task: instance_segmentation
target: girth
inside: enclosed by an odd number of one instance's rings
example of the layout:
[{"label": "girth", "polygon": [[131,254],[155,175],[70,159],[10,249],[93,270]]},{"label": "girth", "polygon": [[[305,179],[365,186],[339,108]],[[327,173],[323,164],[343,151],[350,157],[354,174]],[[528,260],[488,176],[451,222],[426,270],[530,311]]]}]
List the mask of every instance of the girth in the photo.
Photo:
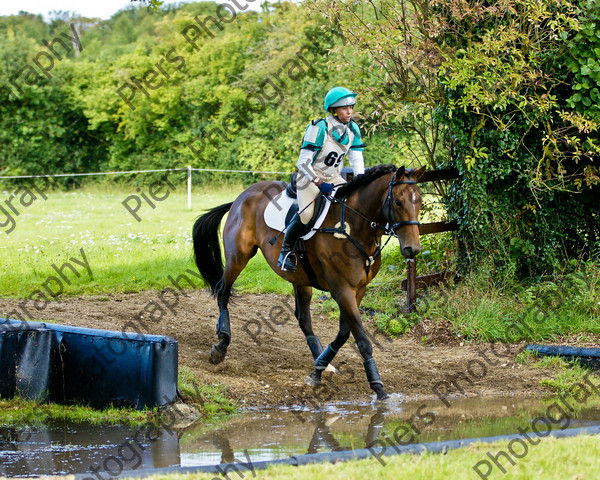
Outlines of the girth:
[{"label": "girth", "polygon": [[309,260],[308,255],[306,249],[304,240],[300,239],[299,240],[296,247],[296,255],[297,255],[299,264],[301,265],[308,277],[310,282],[311,286],[318,289],[322,291],[327,291],[318,282],[316,275]]}]

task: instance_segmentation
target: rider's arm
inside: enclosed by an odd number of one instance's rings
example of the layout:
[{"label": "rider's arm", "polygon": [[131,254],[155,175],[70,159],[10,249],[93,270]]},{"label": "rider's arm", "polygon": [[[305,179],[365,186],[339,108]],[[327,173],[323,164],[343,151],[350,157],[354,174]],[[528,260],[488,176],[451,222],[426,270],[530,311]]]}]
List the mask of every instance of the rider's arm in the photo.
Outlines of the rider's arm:
[{"label": "rider's arm", "polygon": [[348,153],[348,160],[353,171],[354,175],[363,174],[365,169],[364,164],[363,151],[366,146],[367,145],[363,143],[361,134],[357,123],[352,119],[349,126],[354,134],[354,138],[352,144]]},{"label": "rider's arm", "polygon": [[349,163],[353,171],[354,175],[363,174],[365,169],[364,164],[364,160],[362,150],[358,150],[350,149],[348,153],[348,157]]},{"label": "rider's arm", "polygon": [[315,172],[312,166],[315,157],[317,156],[323,145],[326,132],[326,122],[322,118],[321,120],[312,122],[306,129],[303,139],[297,166],[298,166],[298,170],[312,182],[318,186],[323,182]]},{"label": "rider's arm", "polygon": [[310,150],[302,148],[298,160],[298,170],[306,177],[312,182],[317,182],[319,178],[312,167],[312,163],[315,151]]}]

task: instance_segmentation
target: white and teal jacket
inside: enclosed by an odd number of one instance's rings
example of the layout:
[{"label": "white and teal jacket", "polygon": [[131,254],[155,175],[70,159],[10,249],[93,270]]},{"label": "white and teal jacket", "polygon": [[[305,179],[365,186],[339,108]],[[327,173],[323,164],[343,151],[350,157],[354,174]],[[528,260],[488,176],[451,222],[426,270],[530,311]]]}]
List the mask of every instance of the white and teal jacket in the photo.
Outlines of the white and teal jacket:
[{"label": "white and teal jacket", "polygon": [[366,146],[363,142],[358,124],[352,120],[347,124],[340,123],[335,117],[331,116],[324,119],[314,121],[306,128],[298,161],[298,170],[310,181],[316,178],[320,178],[326,181],[340,176],[343,165],[343,161],[346,156],[355,175],[364,173],[364,161],[362,152]]}]

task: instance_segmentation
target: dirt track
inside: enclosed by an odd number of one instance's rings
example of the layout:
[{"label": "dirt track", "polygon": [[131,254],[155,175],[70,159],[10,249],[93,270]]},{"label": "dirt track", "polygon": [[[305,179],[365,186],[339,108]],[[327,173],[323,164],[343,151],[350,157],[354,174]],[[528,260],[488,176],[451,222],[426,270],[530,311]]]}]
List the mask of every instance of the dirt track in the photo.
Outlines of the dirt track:
[{"label": "dirt track", "polygon": [[[233,337],[226,360],[220,366],[208,363],[208,353],[212,344],[216,342],[215,327],[218,316],[217,304],[206,291],[191,291],[177,297],[172,292],[165,292],[161,301],[161,292],[151,291],[139,293],[64,299],[50,304],[42,310],[36,310],[31,302],[26,303],[36,320],[52,320],[61,324],[121,331],[134,331],[171,336],[179,341],[179,364],[191,369],[201,382],[226,384],[228,396],[243,404],[258,405],[329,401],[368,401],[372,393],[368,386],[360,357],[352,339],[341,349],[333,364],[340,369],[340,374],[324,373],[324,387],[316,392],[303,384],[305,377],[312,369],[312,359],[304,338],[293,316],[293,296],[243,294],[229,305]],[[515,364],[513,360],[522,347],[513,345],[508,353],[504,346],[462,343],[447,327],[422,323],[410,334],[392,341],[375,332],[375,326],[365,317],[365,325],[374,343],[374,356],[388,393],[399,393],[411,398],[435,398],[434,387],[441,395],[458,393],[460,387],[468,396],[487,395],[540,394],[539,380],[548,376],[550,372]],[[338,322],[321,317],[319,300],[313,302],[313,325],[324,346],[334,338]],[[5,317],[18,306],[19,300],[0,299],[0,316]],[[420,340],[426,334],[434,345],[421,345]],[[454,386],[446,375],[454,375]]]}]

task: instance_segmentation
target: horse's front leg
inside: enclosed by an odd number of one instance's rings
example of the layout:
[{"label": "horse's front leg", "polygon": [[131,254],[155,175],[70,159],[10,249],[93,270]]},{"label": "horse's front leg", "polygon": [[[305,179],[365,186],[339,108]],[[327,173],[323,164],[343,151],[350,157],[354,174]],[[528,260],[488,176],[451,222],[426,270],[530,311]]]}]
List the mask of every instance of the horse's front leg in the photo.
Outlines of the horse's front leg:
[{"label": "horse's front leg", "polygon": [[315,369],[309,377],[316,385],[320,381],[322,370],[324,370],[334,357],[341,346],[347,339],[351,331],[356,341],[359,351],[364,359],[363,363],[368,381],[372,390],[376,392],[378,400],[382,400],[388,397],[383,387],[383,383],[376,367],[375,361],[372,355],[372,346],[367,336],[363,326],[357,303],[357,294],[351,288],[346,288],[336,293],[332,292],[332,295],[340,307],[340,330],[336,338],[323,352],[315,361]]},{"label": "horse's front leg", "polygon": [[[372,389],[376,392],[378,400],[382,400],[388,397],[383,388],[383,383],[376,367],[374,358],[372,356],[372,347],[364,329],[360,315],[359,307],[366,291],[366,287],[364,287],[358,291],[356,295],[356,304],[358,316],[358,324],[363,337],[367,341],[370,354],[370,358],[368,361],[361,350],[361,354],[365,360],[364,365],[367,377],[368,380]],[[358,344],[358,340],[353,330],[353,334]],[[359,350],[360,352],[360,345]]]},{"label": "horse's front leg", "polygon": [[[320,356],[318,364],[316,363],[317,357],[315,357],[315,370],[306,378],[305,383],[312,386],[318,386],[321,381],[322,371],[331,369],[335,371],[335,368],[330,365],[331,362],[339,350],[345,343],[349,337],[350,333],[349,324],[344,319],[340,308],[339,329],[338,334],[332,343],[327,348],[322,356]],[[365,288],[363,288],[358,290],[355,297],[357,307],[360,303],[365,293]]]}]

